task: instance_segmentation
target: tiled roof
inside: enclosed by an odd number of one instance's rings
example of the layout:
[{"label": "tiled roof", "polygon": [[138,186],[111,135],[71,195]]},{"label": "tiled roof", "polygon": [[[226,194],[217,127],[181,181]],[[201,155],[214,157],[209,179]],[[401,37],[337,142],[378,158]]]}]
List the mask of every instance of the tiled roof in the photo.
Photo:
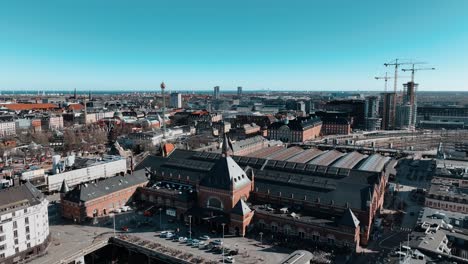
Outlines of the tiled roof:
[{"label": "tiled roof", "polygon": [[11,110],[17,111],[24,110],[45,110],[58,108],[58,105],[49,103],[36,103],[32,104],[20,103],[14,103],[12,104],[0,104],[3,106]]}]

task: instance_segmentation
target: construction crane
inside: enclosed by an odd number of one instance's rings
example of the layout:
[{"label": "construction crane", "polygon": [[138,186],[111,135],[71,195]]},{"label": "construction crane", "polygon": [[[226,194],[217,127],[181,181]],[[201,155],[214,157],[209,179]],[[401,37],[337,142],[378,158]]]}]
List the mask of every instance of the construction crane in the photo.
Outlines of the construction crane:
[{"label": "construction crane", "polygon": [[396,93],[397,95],[398,75],[398,67],[401,65],[407,65],[414,64],[412,65],[419,64],[424,64],[424,62],[399,62],[399,59],[395,59],[395,61],[387,63],[384,63],[384,67],[393,66],[395,67],[394,75],[393,80],[394,78],[394,94],[392,111],[393,113],[392,117],[392,121],[393,127],[395,127],[395,123],[396,109],[397,98]]},{"label": "construction crane", "polygon": [[385,85],[384,92],[387,92],[387,86],[388,80],[392,79],[394,77],[388,77],[388,73],[386,71],[385,76],[379,76],[374,78],[377,80],[382,80],[382,78],[385,82]]},{"label": "construction crane", "polygon": [[403,73],[404,72],[410,71],[411,73],[411,82],[414,82],[414,76],[416,71],[430,70],[434,70],[437,69],[433,67],[431,68],[415,68],[415,64],[412,64],[412,68],[406,69],[402,69]]}]

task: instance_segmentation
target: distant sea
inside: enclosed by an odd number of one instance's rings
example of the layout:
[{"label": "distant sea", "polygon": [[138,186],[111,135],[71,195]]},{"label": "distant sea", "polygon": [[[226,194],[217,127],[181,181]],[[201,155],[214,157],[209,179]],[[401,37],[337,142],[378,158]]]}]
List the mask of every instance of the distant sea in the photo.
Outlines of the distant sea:
[{"label": "distant sea", "polygon": [[[318,94],[316,93],[339,95],[350,95],[374,93],[381,93],[381,91],[328,91],[324,90],[320,91],[314,90],[305,91],[295,90],[256,90],[243,90],[243,94],[256,93],[305,93]],[[14,91],[10,90],[0,90],[0,96],[5,95],[73,95],[75,90],[53,90],[55,91],[48,90],[44,91],[30,90],[18,90]],[[128,94],[140,93],[141,94],[151,94],[160,93],[160,89],[150,90],[92,90],[91,91],[77,90],[76,93],[80,95],[86,95],[90,93],[96,95]],[[205,94],[209,95],[213,94],[213,90],[166,90],[166,93],[176,92],[184,94]],[[419,94],[424,94],[428,95],[433,94],[457,94],[468,95],[468,91],[418,91]],[[220,94],[237,94],[237,90],[221,90]]]},{"label": "distant sea", "polygon": [[[14,91],[8,90],[10,91],[0,91],[0,95],[54,95],[73,95],[75,91],[66,90],[42,91],[38,92],[37,90],[20,90]],[[101,90],[81,91],[77,90],[76,93],[80,95],[86,95],[90,93],[95,95],[112,94],[130,94],[134,93],[149,94],[159,93],[162,92],[158,89],[156,90]],[[176,92],[184,94],[213,94],[213,90],[166,90],[166,93]],[[243,93],[254,93],[269,92],[264,90],[244,90]],[[235,94],[238,92],[234,90],[226,90],[224,91],[220,91],[220,93],[225,94]]]}]

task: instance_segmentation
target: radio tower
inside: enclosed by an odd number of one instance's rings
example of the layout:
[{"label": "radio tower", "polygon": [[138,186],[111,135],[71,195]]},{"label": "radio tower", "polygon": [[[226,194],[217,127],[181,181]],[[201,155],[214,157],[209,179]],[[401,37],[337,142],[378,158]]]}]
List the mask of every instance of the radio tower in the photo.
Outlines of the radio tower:
[{"label": "radio tower", "polygon": [[166,110],[165,99],[164,92],[166,87],[163,81],[160,86],[161,90],[162,99],[163,103],[163,115],[162,119],[163,125],[163,139],[166,139],[166,125],[165,118]]}]

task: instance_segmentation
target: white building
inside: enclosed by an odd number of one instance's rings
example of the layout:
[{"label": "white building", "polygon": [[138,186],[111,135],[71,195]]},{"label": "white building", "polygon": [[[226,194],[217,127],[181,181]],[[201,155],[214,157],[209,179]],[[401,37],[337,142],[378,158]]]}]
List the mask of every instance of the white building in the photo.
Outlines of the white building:
[{"label": "white building", "polygon": [[0,122],[0,136],[2,137],[11,135],[15,135],[16,133],[16,122],[14,121],[3,121],[5,122]]},{"label": "white building", "polygon": [[49,233],[48,210],[48,202],[42,193],[28,182],[25,184],[5,189],[0,191],[0,263],[18,263],[24,258],[44,253],[50,240]]},{"label": "white building", "polygon": [[178,93],[175,92],[170,94],[170,107],[175,108],[182,108],[182,95],[179,93]]},{"label": "white building", "polygon": [[[88,159],[76,159],[74,166],[78,166],[80,168],[74,170],[64,171],[51,175],[46,175],[46,179],[47,191],[51,192],[59,190],[64,179],[70,188],[79,184],[87,182],[94,181],[99,179],[112,177],[127,172],[127,163],[126,159],[119,156],[115,156],[107,155],[100,160]],[[81,165],[77,163],[82,163]]]}]

